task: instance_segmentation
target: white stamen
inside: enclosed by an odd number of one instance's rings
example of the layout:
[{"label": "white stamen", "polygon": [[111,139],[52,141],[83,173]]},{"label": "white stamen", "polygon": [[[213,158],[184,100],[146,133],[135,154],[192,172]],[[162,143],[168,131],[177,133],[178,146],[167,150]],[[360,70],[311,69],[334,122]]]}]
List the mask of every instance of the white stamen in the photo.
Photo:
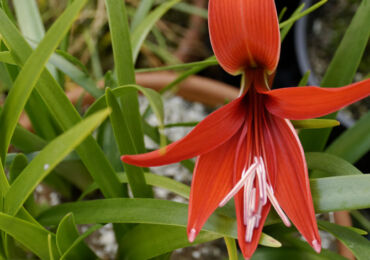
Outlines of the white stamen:
[{"label": "white stamen", "polygon": [[273,193],[274,193],[272,187],[269,185],[267,185],[267,194],[270,201],[275,210],[278,214],[282,220],[284,224],[288,227],[292,226],[288,218],[283,211],[280,206],[276,198]]},{"label": "white stamen", "polygon": [[245,170],[243,170],[244,175],[240,180],[229,193],[229,194],[226,195],[224,199],[220,202],[219,207],[223,207],[239,190],[243,187],[245,183],[248,178],[249,174],[254,173],[257,166],[257,163],[253,163],[248,170],[244,173]]},{"label": "white stamen", "polygon": [[321,245],[317,240],[313,240],[312,242],[313,248],[317,253],[320,253],[321,251]]},{"label": "white stamen", "polygon": [[253,230],[254,232],[256,218],[255,217],[251,217],[248,221],[246,228],[246,236],[245,238],[246,242],[251,242],[253,235]]},{"label": "white stamen", "polygon": [[188,238],[188,239],[190,243],[194,242],[195,238],[196,238],[196,234],[197,232],[195,228],[192,228],[189,233]]},{"label": "white stamen", "polygon": [[[254,157],[253,163],[248,169],[244,169],[238,182],[219,204],[220,207],[224,206],[227,202],[243,188],[243,220],[245,227],[245,242],[252,242],[254,229],[259,228],[263,207],[266,205],[268,198],[285,225],[289,227],[291,225],[289,220],[280,206],[274,194],[273,188],[268,182],[266,168],[262,157]],[[319,246],[317,241],[313,241],[313,246],[315,250],[319,250]],[[193,234],[195,239],[195,231],[191,230],[189,237],[189,241]],[[259,193],[257,196],[257,184],[259,189]],[[258,199],[257,204],[256,203],[257,197]]]},{"label": "white stamen", "polygon": [[249,216],[252,216],[253,214],[254,209],[255,211],[255,207],[256,193],[256,188],[253,188],[251,194],[249,204],[250,202],[249,206],[250,204],[249,209]]}]

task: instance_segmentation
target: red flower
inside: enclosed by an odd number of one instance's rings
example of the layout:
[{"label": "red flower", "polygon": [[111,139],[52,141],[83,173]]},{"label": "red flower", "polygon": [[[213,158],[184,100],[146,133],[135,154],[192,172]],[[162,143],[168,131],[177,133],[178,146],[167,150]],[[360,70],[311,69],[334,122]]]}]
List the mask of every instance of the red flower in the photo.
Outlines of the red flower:
[{"label": "red flower", "polygon": [[231,198],[235,197],[238,228],[238,239],[241,250],[246,258],[251,257],[257,246],[265,220],[272,205],[286,225],[290,225],[289,218],[317,253],[321,251],[321,242],[317,227],[309,183],[307,168],[303,150],[295,130],[288,119],[304,119],[321,116],[333,112],[370,94],[370,80],[364,81],[341,88],[327,89],[312,87],[289,88],[270,90],[270,81],[278,63],[280,51],[280,38],[277,14],[273,0],[209,0],[209,27],[213,49],[222,67],[231,74],[245,73],[244,95],[211,114],[194,128],[187,136],[167,146],[164,154],[162,149],[139,155],[122,155],[122,160],[127,163],[145,167],[162,165],[176,162],[198,156],[194,172],[189,203],[188,232],[189,241],[193,241],[208,218],[217,207],[225,205]]}]

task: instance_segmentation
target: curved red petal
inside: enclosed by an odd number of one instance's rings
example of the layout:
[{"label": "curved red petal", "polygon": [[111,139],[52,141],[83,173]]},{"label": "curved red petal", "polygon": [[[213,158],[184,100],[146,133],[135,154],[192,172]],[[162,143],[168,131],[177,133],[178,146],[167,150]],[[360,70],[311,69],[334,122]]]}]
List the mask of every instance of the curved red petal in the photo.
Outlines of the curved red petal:
[{"label": "curved red petal", "polygon": [[195,168],[192,181],[189,205],[188,228],[188,237],[191,242],[199,232],[204,224],[212,213],[219,205],[224,198],[233,187],[233,172],[237,147],[238,142],[240,138],[240,132],[235,135],[231,139],[215,149],[198,157]]},{"label": "curved red petal", "polygon": [[206,153],[214,149],[228,140],[239,130],[245,119],[245,109],[243,109],[243,97],[241,97],[219,109],[211,114],[197,125],[188,135],[162,149],[143,154],[135,155],[125,155],[120,158],[126,163],[145,167],[152,166],[156,166],[173,163],[194,157],[198,155]]},{"label": "curved red petal", "polygon": [[294,120],[298,120],[312,118],[322,116],[336,111],[346,106],[370,95],[370,79],[359,82],[344,87],[334,88],[306,87],[286,88],[263,92],[266,96],[265,104],[268,110],[272,113],[280,117],[287,118]]},{"label": "curved red petal", "polygon": [[232,74],[237,74],[250,68],[261,68],[273,72],[276,68],[279,59],[280,51],[280,34],[277,14],[274,0],[209,0],[209,29],[212,46],[215,54],[222,67],[228,72]]},{"label": "curved red petal", "polygon": [[276,172],[275,195],[282,208],[301,234],[302,234],[315,250],[321,245],[321,240],[318,231],[313,204],[309,183],[308,174],[304,153],[294,128],[289,121],[271,115],[267,121],[269,125],[269,131],[274,141],[274,151],[276,158]]}]

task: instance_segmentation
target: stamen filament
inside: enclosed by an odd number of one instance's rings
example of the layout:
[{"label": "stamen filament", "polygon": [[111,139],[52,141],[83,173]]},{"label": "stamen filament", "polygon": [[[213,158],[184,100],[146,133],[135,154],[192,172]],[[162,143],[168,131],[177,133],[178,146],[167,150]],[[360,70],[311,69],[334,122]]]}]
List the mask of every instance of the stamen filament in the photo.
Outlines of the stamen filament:
[{"label": "stamen filament", "polygon": [[283,211],[280,206],[276,198],[273,193],[274,193],[272,187],[269,185],[267,185],[267,194],[270,201],[272,205],[276,211],[278,215],[279,215],[283,222],[288,228],[289,226],[290,228],[291,224],[288,218]]},{"label": "stamen filament", "polygon": [[257,162],[253,163],[247,171],[243,170],[242,178],[240,180],[229,193],[225,197],[220,203],[219,206],[222,207],[227,204],[228,201],[242,188],[248,178],[249,175],[254,172],[257,166]]}]

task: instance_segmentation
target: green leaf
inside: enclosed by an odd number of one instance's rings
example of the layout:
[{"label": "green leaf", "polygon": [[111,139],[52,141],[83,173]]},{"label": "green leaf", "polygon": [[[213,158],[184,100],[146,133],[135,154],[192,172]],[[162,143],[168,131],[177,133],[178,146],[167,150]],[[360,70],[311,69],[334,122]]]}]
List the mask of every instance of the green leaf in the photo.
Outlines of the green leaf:
[{"label": "green leaf", "polygon": [[327,0],[323,0],[313,5],[302,12],[299,12],[299,14],[295,15],[281,23],[280,24],[280,28],[285,28],[283,27],[289,26],[296,21],[312,12],[323,5],[327,2]]},{"label": "green leaf", "polygon": [[205,66],[209,67],[210,66],[214,66],[219,64],[214,55],[202,61],[196,62],[186,63],[182,64],[178,64],[169,66],[157,67],[153,68],[149,68],[137,69],[136,72],[154,72],[158,71],[175,70],[181,70],[188,69],[199,66]]},{"label": "green leaf", "polygon": [[107,117],[110,112],[109,110],[104,110],[103,112],[97,113],[78,124],[48,144],[31,162],[14,182],[6,194],[4,200],[4,207],[7,213],[14,216],[22,206],[24,202],[36,187],[66,155],[67,155],[78,145]]},{"label": "green leaf", "polygon": [[[147,184],[153,186],[162,188],[172,192],[187,199],[189,198],[190,191],[190,187],[180,182],[178,182],[170,178],[164,176],[158,175],[151,173],[144,173],[145,179]],[[81,200],[87,196],[90,193],[98,189],[98,187],[96,183],[94,183],[88,187],[83,193],[80,197],[79,200]],[[122,174],[117,175],[119,176],[119,181],[122,183],[127,183],[128,181],[126,174]]]},{"label": "green leaf", "polygon": [[135,62],[137,58],[141,47],[147,36],[157,21],[171,8],[176,4],[180,2],[180,0],[168,0],[170,1],[166,1],[153,10],[136,28],[133,32],[132,35],[132,45],[133,59]]},{"label": "green leaf", "polygon": [[[103,152],[93,137],[90,136],[76,149],[81,159],[106,197],[119,197],[124,195],[124,189],[118,182],[116,174],[106,158]],[[35,90],[39,93],[50,110],[49,110],[55,119],[65,131],[81,121],[81,117],[66,96],[62,89],[48,71],[44,70],[37,85]],[[1,22],[0,31],[7,44],[17,58],[17,63],[21,68],[30,55],[32,50],[9,19],[0,8],[0,18]]]},{"label": "green leaf", "polygon": [[52,55],[49,62],[72,79],[76,83],[83,88],[90,94],[95,98],[100,97],[104,92],[97,87],[93,79],[85,71],[80,69],[81,67],[84,68],[84,66],[77,59],[65,52],[57,51],[58,52]]},{"label": "green leaf", "polygon": [[28,164],[28,160],[26,156],[23,154],[17,154],[12,163],[9,170],[9,183],[12,184],[23,170]]},{"label": "green leaf", "polygon": [[306,153],[306,158],[307,164],[309,169],[314,170],[319,170],[320,172],[315,171],[312,173],[316,175],[311,175],[312,178],[323,177],[337,176],[356,175],[362,175],[362,172],[357,169],[357,168],[347,161],[337,156],[326,153],[310,152],[312,153]]},{"label": "green leaf", "polygon": [[128,21],[125,5],[124,1],[106,0],[106,4],[109,22],[109,25],[111,34],[113,51],[116,70],[117,77],[119,85],[131,84],[135,84],[135,77],[134,66],[132,58],[131,38],[129,30]]},{"label": "green leaf", "polygon": [[[114,133],[116,137],[118,146],[121,154],[137,154],[138,152],[135,146],[134,141],[128,126],[126,118],[124,117],[121,109],[114,95],[111,90],[107,87],[105,97],[108,105],[112,110],[110,117],[110,119]],[[152,197],[151,191],[146,184],[144,176],[144,172],[142,168],[133,165],[125,164],[124,163],[124,167],[127,173],[129,183],[134,196],[135,197]]]},{"label": "green leaf", "polygon": [[[97,200],[69,203],[62,204],[51,208],[40,214],[38,221],[44,225],[56,225],[63,216],[69,212],[73,212],[77,224],[110,223],[138,223],[145,224],[166,225],[186,228],[187,224],[187,204],[179,203],[171,201],[151,199],[124,199],[111,199]],[[237,238],[237,231],[236,220],[223,216],[213,214],[203,228],[203,231],[209,232],[223,236]],[[280,246],[280,243],[263,233],[260,243],[269,246]]]},{"label": "green leaf", "polygon": [[346,160],[351,163],[355,163],[364,155],[370,150],[370,112],[369,112],[361,118],[354,126],[346,131],[333,142],[329,146],[326,150],[326,152],[340,157]]},{"label": "green leaf", "polygon": [[325,255],[316,253],[312,250],[313,251],[304,251],[300,249],[294,248],[285,247],[281,248],[264,248],[260,247],[262,248],[258,248],[254,255],[252,256],[251,260],[264,260],[268,259],[279,260],[293,259],[310,260],[330,260],[328,259],[337,260],[344,260],[347,259],[340,256],[341,255],[336,255],[337,258],[329,258]]},{"label": "green leaf", "polygon": [[0,62],[6,63],[14,65],[15,63],[15,62],[10,52],[8,51],[3,51],[1,52],[0,53]]},{"label": "green leaf", "polygon": [[[343,86],[351,83],[354,77],[361,60],[370,36],[370,20],[368,16],[370,12],[370,5],[368,0],[363,0],[358,8],[356,13],[351,22],[323,78],[321,85],[323,87],[334,87]],[[307,152],[314,151],[322,151],[324,148],[331,131],[330,129],[323,129],[321,130],[315,130],[303,131],[300,135],[303,146]],[[325,117],[333,120],[336,116],[336,113],[335,113]]]},{"label": "green leaf", "polygon": [[55,240],[55,236],[45,229],[40,228],[39,226],[15,217],[2,213],[0,213],[0,229],[4,231],[10,235],[42,259],[50,259],[49,250],[49,241],[48,236],[51,235],[51,247],[54,257],[58,259],[58,254]]},{"label": "green leaf", "polygon": [[148,0],[144,1],[141,1],[132,19],[131,26],[131,30],[135,30],[138,25],[143,21],[149,12],[152,7],[154,3],[154,0]]},{"label": "green leaf", "polygon": [[[0,119],[0,157],[2,161],[4,161],[10,141],[19,118],[28,98],[29,97],[49,58],[52,53],[56,48],[65,35],[80,11],[87,1],[85,0],[76,0],[58,19],[52,26],[35,51],[31,55],[24,65],[6,99]],[[0,26],[5,29],[1,30],[0,31],[7,45],[7,39],[4,35],[4,31],[11,30],[11,28],[4,28],[5,26]],[[0,11],[0,23],[4,24],[3,20],[7,20],[4,13]]]},{"label": "green leaf", "polygon": [[[137,85],[125,85],[111,90],[116,97],[120,97],[124,96],[133,90],[137,90],[144,94],[148,100],[151,108],[154,112],[159,124],[161,143],[163,146],[166,141],[163,133],[164,125],[164,112],[162,99],[160,95],[155,91],[151,89],[142,87]],[[85,115],[87,116],[94,112],[98,110],[106,107],[106,101],[104,97],[102,97],[95,101],[89,108]],[[129,120],[125,117],[126,125]],[[134,141],[132,134],[131,136],[132,141]],[[122,123],[122,120],[117,121]],[[127,153],[122,151],[121,152],[126,154]],[[135,153],[140,151],[136,150]],[[123,140],[121,144],[124,144]],[[135,150],[137,148],[135,145]],[[126,152],[130,153],[130,151]]]},{"label": "green leaf", "polygon": [[329,222],[319,221],[318,224],[320,228],[332,234],[351,250],[358,260],[365,260],[369,258],[370,252],[370,242],[365,238],[358,234],[352,230],[345,227],[330,223]]},{"label": "green leaf", "polygon": [[293,125],[296,129],[311,129],[330,128],[341,125],[340,124],[340,122],[336,120],[326,119],[309,119],[305,120],[293,120],[291,121]]},{"label": "green leaf", "polygon": [[19,26],[23,35],[30,40],[38,42],[44,37],[45,31],[37,5],[36,1],[34,0],[22,1],[24,0],[13,0],[13,2],[15,9]]},{"label": "green leaf", "polygon": [[[291,19],[289,23],[287,23],[285,27],[281,27],[281,25],[280,26],[281,29],[280,34],[280,41],[283,42],[288,33],[291,29],[293,26],[295,22],[296,21],[291,18],[293,18],[297,16],[303,9],[305,5],[304,3],[297,7],[297,8],[292,14],[290,17],[290,19]],[[279,18],[279,23],[281,24],[280,21],[280,19]],[[283,9],[282,12],[283,14]]]},{"label": "green leaf", "polygon": [[318,212],[324,212],[356,209],[369,208],[370,206],[370,175],[355,175],[351,176],[329,177],[328,178],[312,179],[310,185],[315,207]]},{"label": "green leaf", "polygon": [[123,246],[122,250],[125,252],[126,259],[149,259],[177,249],[186,247],[214,240],[219,238],[222,236],[208,232],[200,232],[193,244],[189,243],[185,227],[154,225],[142,224],[136,226],[124,235],[120,242]]},{"label": "green leaf", "polygon": [[96,258],[95,254],[89,249],[83,241],[79,243],[72,249],[70,249],[76,239],[78,239],[80,235],[76,227],[73,215],[71,212],[62,219],[58,227],[56,235],[56,241],[60,256],[68,251],[68,256],[72,259],[91,259]]},{"label": "green leaf", "polygon": [[[76,250],[81,254],[81,252],[79,251],[81,243],[83,243],[84,239],[86,238],[94,232],[102,227],[102,225],[98,224],[96,224],[88,229],[88,230],[76,239],[73,243],[65,252],[61,257],[60,259],[70,259],[70,254]],[[91,250],[90,256],[86,256],[86,259],[87,259],[98,258],[93,253]],[[81,258],[83,258],[85,259],[84,257]]]},{"label": "green leaf", "polygon": [[[14,8],[16,12],[17,21],[21,31],[24,37],[30,41],[39,43],[45,35],[45,30],[39,10],[36,1],[34,0],[25,1],[21,0],[13,0]],[[53,76],[57,79],[57,73],[55,69],[52,65],[48,64],[47,67]]]},{"label": "green leaf", "polygon": [[[116,69],[117,81],[118,85],[135,84],[135,77],[134,64],[132,58],[132,53],[131,40],[128,23],[128,20],[124,1],[106,0],[106,4],[107,8],[111,33],[114,58]],[[136,90],[132,89],[120,98],[120,104],[122,108],[122,113],[125,119],[129,135],[131,136],[133,145],[138,153],[145,153],[146,151],[144,141],[144,137],[141,117],[139,109],[138,94]],[[146,195],[150,195],[151,192],[147,191]]]}]

